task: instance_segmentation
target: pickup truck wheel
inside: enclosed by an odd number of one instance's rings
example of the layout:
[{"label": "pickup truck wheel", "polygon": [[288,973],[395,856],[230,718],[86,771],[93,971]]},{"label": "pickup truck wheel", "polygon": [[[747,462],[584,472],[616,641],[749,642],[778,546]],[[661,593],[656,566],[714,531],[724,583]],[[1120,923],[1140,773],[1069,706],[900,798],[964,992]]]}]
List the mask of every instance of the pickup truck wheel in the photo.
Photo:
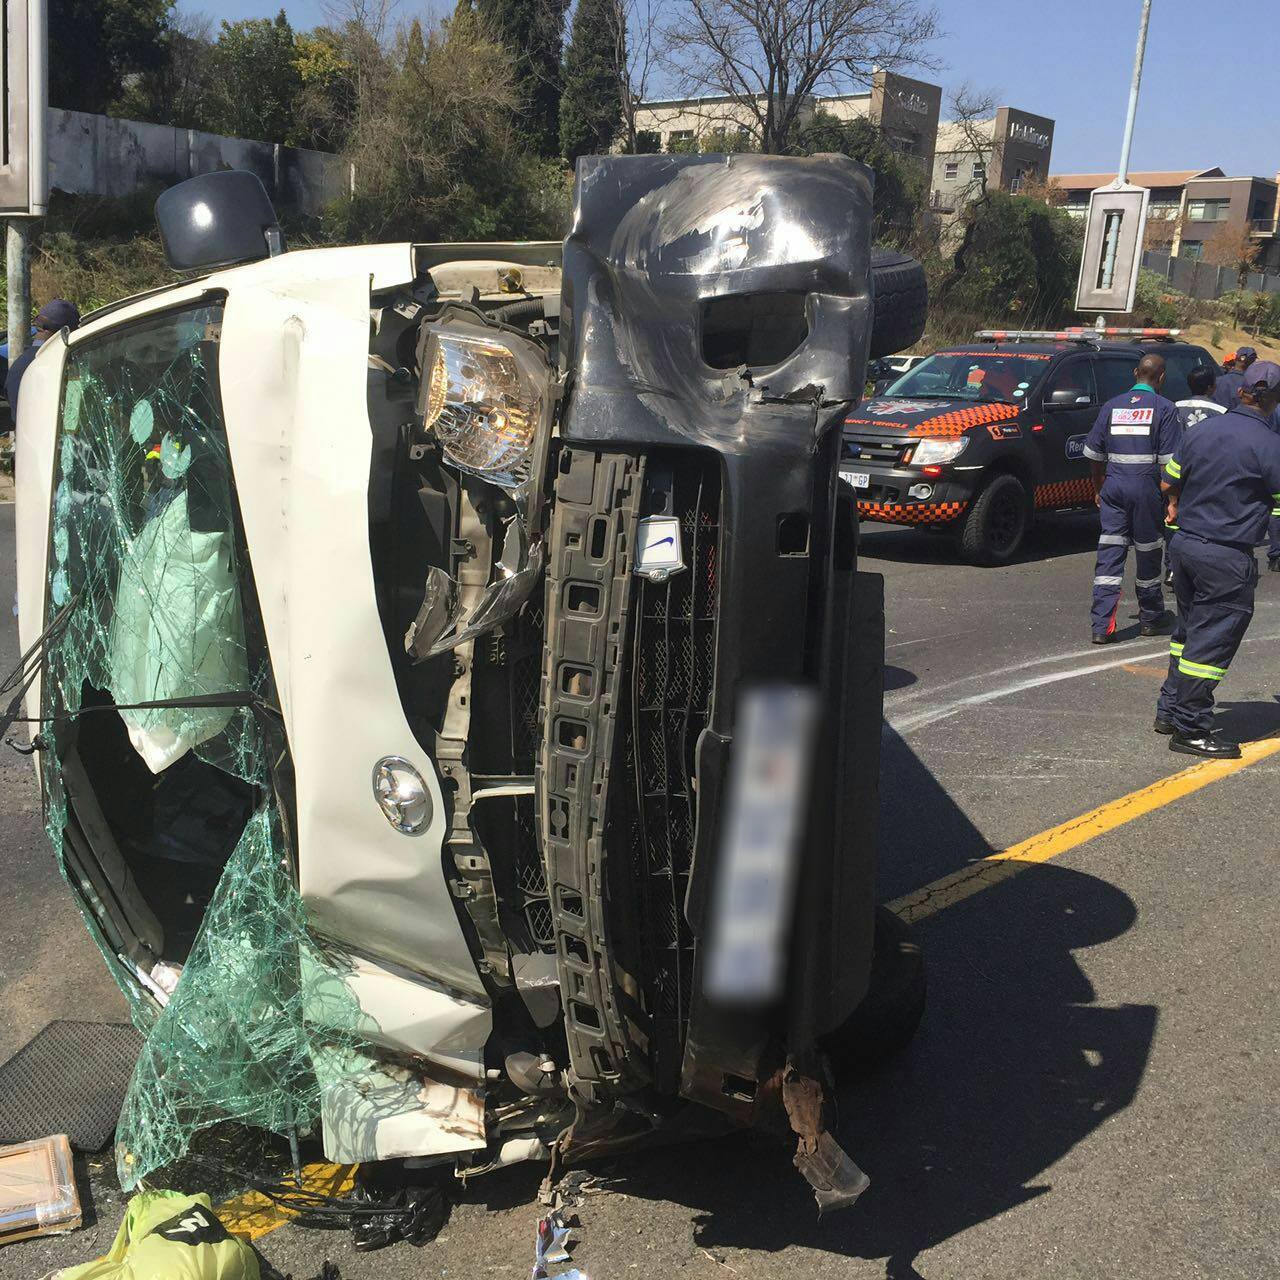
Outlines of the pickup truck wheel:
[{"label": "pickup truck wheel", "polygon": [[873,325],[869,357],[874,358],[901,352],[918,341],[923,333],[928,311],[928,289],[923,265],[912,257],[894,250],[873,247],[871,261],[874,298]]},{"label": "pickup truck wheel", "polygon": [[876,908],[872,966],[867,994],[848,1019],[822,1040],[838,1077],[869,1072],[881,1067],[905,1049],[918,1029],[926,1003],[926,982],[923,954],[912,938],[910,927],[883,905]]},{"label": "pickup truck wheel", "polygon": [[969,563],[980,565],[996,565],[1008,562],[1019,550],[1030,523],[1031,507],[1027,490],[1018,478],[1009,474],[999,474],[992,479],[972,503],[965,517],[960,531],[959,542],[961,554]]}]

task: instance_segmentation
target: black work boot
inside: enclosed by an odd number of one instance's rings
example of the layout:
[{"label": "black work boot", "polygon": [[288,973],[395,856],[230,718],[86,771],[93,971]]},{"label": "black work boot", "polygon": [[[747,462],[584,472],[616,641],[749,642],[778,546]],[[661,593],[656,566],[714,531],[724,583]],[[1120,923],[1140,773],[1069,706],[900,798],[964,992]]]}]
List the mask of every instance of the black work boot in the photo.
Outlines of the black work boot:
[{"label": "black work boot", "polygon": [[1175,726],[1169,721],[1162,719],[1157,715],[1153,723],[1153,732],[1166,736],[1170,736],[1176,733]]},{"label": "black work boot", "polygon": [[1114,632],[1095,633],[1092,633],[1092,643],[1097,645],[1108,644],[1114,642],[1116,637]]},{"label": "black work boot", "polygon": [[1280,573],[1280,557],[1268,559],[1268,571],[1275,573]]},{"label": "black work boot", "polygon": [[1170,751],[1213,759],[1240,759],[1241,753],[1240,744],[1220,739],[1213,731],[1186,735],[1175,730],[1170,739]]},{"label": "black work boot", "polygon": [[1139,635],[1145,637],[1156,636],[1168,634],[1170,618],[1167,611],[1155,619],[1140,623]]}]

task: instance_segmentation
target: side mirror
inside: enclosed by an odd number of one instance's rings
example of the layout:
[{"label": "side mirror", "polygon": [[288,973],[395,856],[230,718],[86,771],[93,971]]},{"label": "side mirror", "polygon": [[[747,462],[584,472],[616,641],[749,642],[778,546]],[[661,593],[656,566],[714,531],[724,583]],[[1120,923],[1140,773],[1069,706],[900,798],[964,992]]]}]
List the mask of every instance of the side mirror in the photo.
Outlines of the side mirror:
[{"label": "side mirror", "polygon": [[176,270],[204,270],[264,259],[284,250],[284,241],[273,206],[259,177],[247,170],[225,170],[199,175],[165,190],[156,201],[155,214],[169,266]]},{"label": "side mirror", "polygon": [[1088,406],[1091,402],[1091,398],[1088,394],[1084,394],[1075,389],[1063,388],[1051,392],[1045,403],[1047,407],[1063,408]]}]

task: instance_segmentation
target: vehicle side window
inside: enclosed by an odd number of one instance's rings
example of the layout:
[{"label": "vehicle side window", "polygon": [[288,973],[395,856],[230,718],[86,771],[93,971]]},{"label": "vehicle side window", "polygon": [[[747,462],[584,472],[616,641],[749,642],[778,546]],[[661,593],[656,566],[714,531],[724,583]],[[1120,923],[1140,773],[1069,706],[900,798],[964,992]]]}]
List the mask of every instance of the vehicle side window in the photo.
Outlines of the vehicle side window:
[{"label": "vehicle side window", "polygon": [[1160,393],[1168,399],[1175,401],[1189,398],[1190,392],[1187,380],[1190,373],[1198,366],[1208,366],[1210,362],[1205,353],[1193,347],[1162,351],[1157,348],[1160,354],[1164,355],[1166,362],[1166,377]]},{"label": "vehicle side window", "polygon": [[1095,358],[1094,366],[1099,402],[1103,402],[1128,390],[1134,385],[1134,369],[1138,361],[1138,357],[1126,355],[1124,356],[1099,356]]},{"label": "vehicle side window", "polygon": [[[1096,392],[1093,374],[1089,360],[1083,357],[1077,357],[1063,362],[1048,378],[1044,391],[1044,403],[1062,407],[1078,407],[1083,408],[1096,403]],[[1070,401],[1055,398],[1056,392],[1070,392],[1074,395]]]}]

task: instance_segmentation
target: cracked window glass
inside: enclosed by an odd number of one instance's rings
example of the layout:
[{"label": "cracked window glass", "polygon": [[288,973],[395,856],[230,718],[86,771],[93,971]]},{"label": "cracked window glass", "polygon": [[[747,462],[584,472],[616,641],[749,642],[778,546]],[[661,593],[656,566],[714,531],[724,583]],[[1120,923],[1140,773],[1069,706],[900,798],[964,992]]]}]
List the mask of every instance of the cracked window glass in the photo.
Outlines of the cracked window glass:
[{"label": "cracked window glass", "polygon": [[315,1063],[320,1046],[358,1047],[359,1008],[343,978],[349,966],[314,939],[292,873],[272,768],[285,754],[264,646],[249,637],[247,571],[238,539],[232,473],[218,387],[221,305],[204,303],[139,321],[72,345],[66,359],[55,470],[47,610],[55,626],[44,647],[42,771],[48,832],[64,875],[146,1038],[117,1129],[117,1164],[125,1188],[184,1154],[197,1131],[231,1119],[289,1135],[318,1128],[322,1088]]}]

